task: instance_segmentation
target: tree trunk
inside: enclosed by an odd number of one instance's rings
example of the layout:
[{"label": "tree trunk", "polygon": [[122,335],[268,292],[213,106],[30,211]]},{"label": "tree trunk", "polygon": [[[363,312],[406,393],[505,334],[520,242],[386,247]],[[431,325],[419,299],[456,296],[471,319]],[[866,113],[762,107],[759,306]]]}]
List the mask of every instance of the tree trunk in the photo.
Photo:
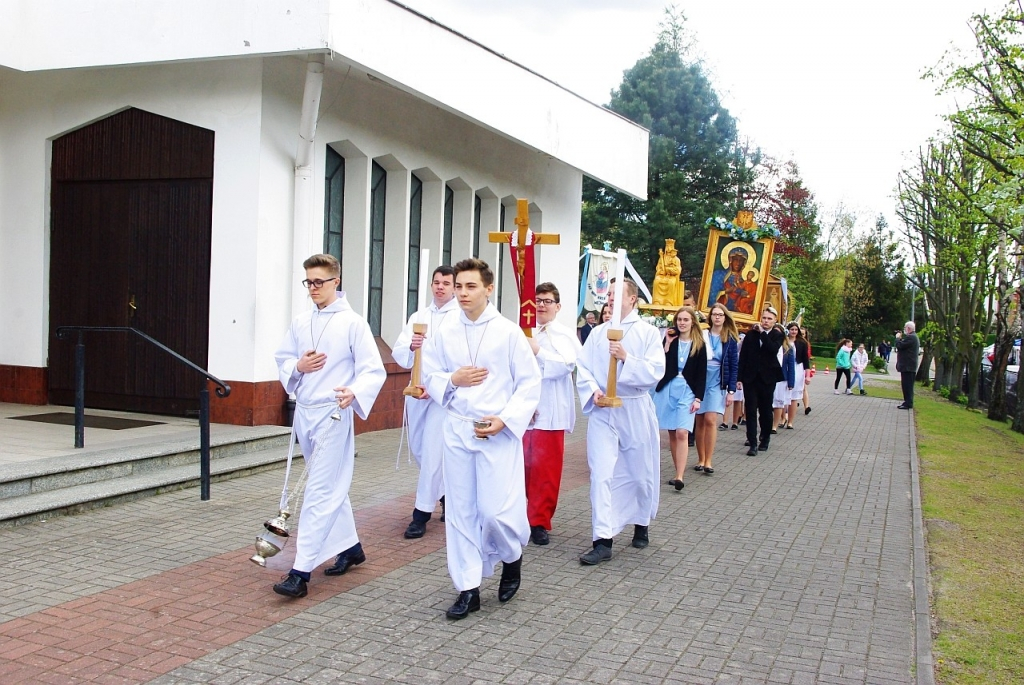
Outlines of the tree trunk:
[{"label": "tree trunk", "polygon": [[927,384],[930,379],[930,370],[933,359],[934,350],[930,347],[924,347],[922,357],[915,378],[915,382],[925,384]]},{"label": "tree trunk", "polygon": [[988,418],[995,421],[1004,422],[1008,416],[1006,404],[1006,367],[1013,343],[1012,333],[1007,335],[1008,331],[1005,329],[997,335],[991,368],[992,388],[988,409]]},{"label": "tree trunk", "polygon": [[1024,398],[1021,394],[1024,389],[1024,383],[1021,382],[1022,374],[1018,372],[1016,384],[1016,391],[1017,401],[1012,426],[1012,430],[1020,433],[1024,433]]}]

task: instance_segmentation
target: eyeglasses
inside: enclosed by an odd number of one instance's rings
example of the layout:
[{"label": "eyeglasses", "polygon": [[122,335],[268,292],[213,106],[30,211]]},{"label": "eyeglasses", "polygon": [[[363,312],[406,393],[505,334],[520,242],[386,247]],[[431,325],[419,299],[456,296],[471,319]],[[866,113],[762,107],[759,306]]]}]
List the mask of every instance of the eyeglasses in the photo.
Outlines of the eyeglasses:
[{"label": "eyeglasses", "polygon": [[550,306],[556,304],[556,300],[547,298],[536,298],[536,304],[541,305]]},{"label": "eyeglasses", "polygon": [[311,287],[317,289],[321,289],[324,285],[333,281],[340,281],[340,278],[334,277],[326,280],[318,279],[311,280],[307,279],[301,281],[301,285],[307,288],[307,289]]}]

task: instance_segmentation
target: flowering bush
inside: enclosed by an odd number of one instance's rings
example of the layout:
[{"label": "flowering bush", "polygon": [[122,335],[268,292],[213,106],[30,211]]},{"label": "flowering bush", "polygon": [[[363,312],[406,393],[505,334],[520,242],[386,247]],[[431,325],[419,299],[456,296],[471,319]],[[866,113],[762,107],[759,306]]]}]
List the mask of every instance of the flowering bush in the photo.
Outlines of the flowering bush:
[{"label": "flowering bush", "polygon": [[778,238],[780,234],[779,230],[772,226],[768,225],[745,229],[722,217],[715,217],[707,219],[706,226],[710,229],[718,229],[726,232],[734,239],[752,243],[764,238]]}]

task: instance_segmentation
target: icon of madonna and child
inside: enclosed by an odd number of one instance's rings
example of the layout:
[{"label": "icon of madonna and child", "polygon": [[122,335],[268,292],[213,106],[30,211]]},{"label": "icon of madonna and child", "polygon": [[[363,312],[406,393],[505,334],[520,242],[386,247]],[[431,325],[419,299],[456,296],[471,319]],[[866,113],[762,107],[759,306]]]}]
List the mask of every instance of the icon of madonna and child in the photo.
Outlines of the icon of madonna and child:
[{"label": "icon of madonna and child", "polygon": [[770,264],[773,242],[767,239],[750,242],[736,239],[724,231],[713,230],[710,234],[701,291],[701,308],[707,310],[718,302],[735,314],[738,321],[752,322],[756,320],[756,315],[764,298],[768,277],[766,264]]}]

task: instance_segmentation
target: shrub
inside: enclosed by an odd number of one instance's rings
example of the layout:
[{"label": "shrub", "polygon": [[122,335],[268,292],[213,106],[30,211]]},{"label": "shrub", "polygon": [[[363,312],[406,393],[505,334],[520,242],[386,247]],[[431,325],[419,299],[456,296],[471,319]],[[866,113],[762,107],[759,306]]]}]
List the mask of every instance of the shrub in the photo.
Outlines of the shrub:
[{"label": "shrub", "polygon": [[943,398],[948,400],[950,396],[950,390],[949,386],[943,386],[938,389],[938,394]]},{"label": "shrub", "polygon": [[884,359],[880,356],[875,356],[871,361],[873,368],[878,371],[882,371],[886,367],[886,363]]},{"label": "shrub", "polygon": [[957,402],[961,405],[966,406],[969,398],[966,394],[961,393],[961,394],[957,396]]}]

